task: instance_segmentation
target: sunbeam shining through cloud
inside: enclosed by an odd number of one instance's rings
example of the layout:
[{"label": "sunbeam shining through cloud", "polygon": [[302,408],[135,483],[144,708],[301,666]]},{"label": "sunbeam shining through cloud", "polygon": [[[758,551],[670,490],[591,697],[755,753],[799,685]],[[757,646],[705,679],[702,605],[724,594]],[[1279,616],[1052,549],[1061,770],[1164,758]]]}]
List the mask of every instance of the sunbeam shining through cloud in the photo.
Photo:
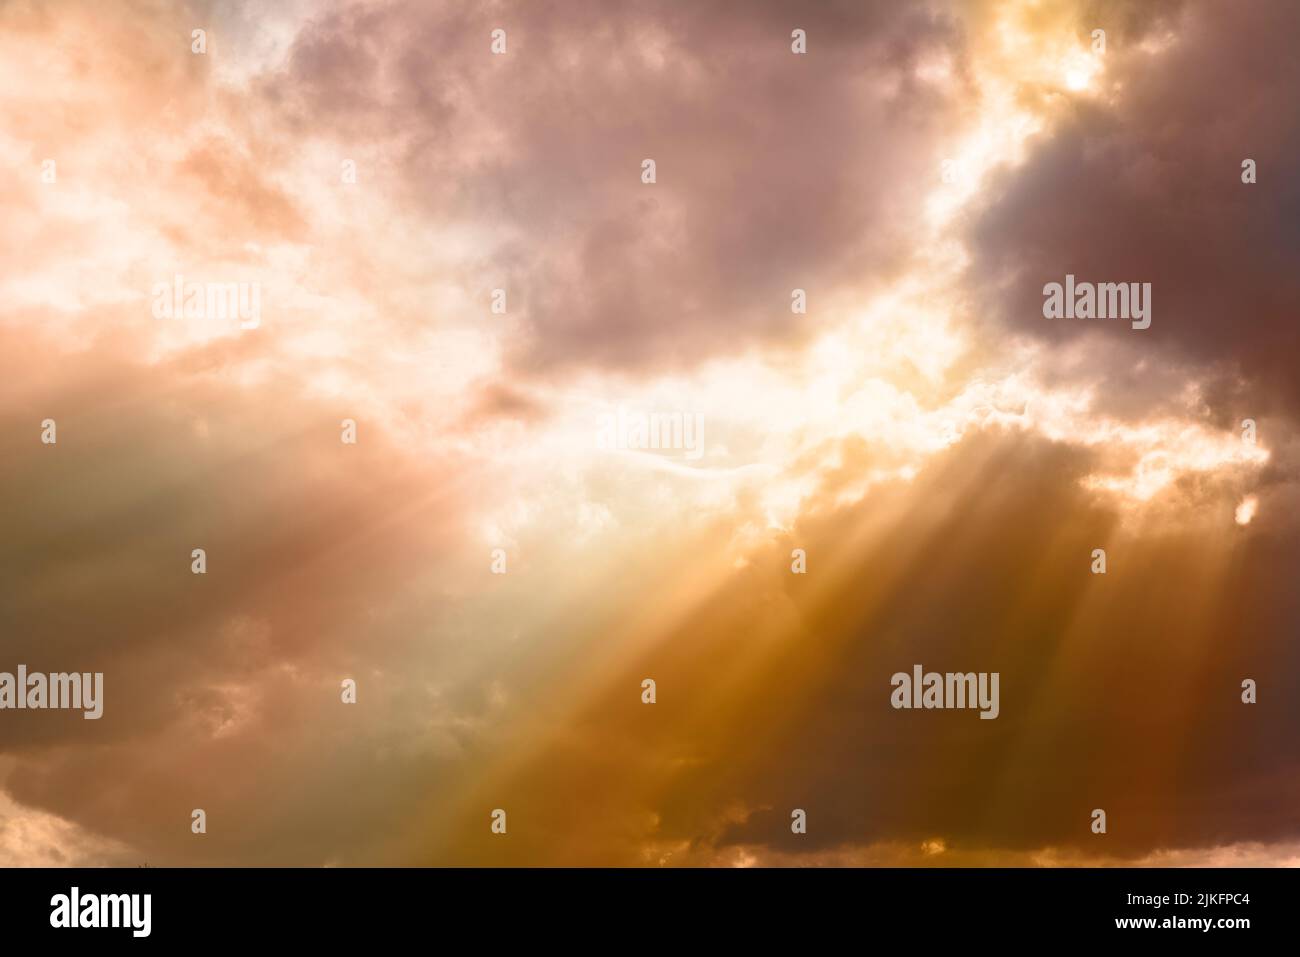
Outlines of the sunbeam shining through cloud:
[{"label": "sunbeam shining through cloud", "polygon": [[[1300,234],[1298,5],[1149,2],[455,2],[123,3],[0,3],[0,253],[0,489],[0,863],[238,865],[1295,865],[1300,838],[1298,527]],[[56,679],[28,706],[30,676],[102,677],[102,716]]]}]

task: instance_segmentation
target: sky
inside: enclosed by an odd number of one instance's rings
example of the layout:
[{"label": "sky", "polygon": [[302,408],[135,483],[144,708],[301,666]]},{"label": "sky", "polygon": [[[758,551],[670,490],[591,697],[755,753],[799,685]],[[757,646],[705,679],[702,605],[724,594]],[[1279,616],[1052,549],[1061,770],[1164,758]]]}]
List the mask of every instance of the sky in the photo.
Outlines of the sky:
[{"label": "sky", "polygon": [[[1300,377],[1299,5],[1284,0],[1213,3],[1000,0],[782,3],[759,0],[131,2],[0,0],[0,671],[103,673],[103,712],[0,709],[0,865],[1038,866],[1300,864]],[[1000,713],[893,707],[891,678],[913,670],[1000,675]],[[1045,317],[1045,286],[1082,282],[1146,284],[1149,321]],[[248,312],[171,309],[188,283],[246,291]],[[683,427],[648,439],[650,416]]]}]

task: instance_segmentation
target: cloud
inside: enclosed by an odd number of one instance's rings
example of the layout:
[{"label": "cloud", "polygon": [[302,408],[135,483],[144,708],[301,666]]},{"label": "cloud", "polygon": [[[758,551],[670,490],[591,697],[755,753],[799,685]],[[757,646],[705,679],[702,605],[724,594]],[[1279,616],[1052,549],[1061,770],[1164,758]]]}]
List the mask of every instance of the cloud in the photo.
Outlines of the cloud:
[{"label": "cloud", "polygon": [[[1294,168],[1300,131],[1291,102],[1300,75],[1286,48],[1298,12],[1293,4],[1260,2],[1234,8],[1185,6],[1174,20],[1122,44],[1111,37],[1097,93],[1063,105],[1058,124],[1037,140],[1024,164],[993,177],[969,226],[973,279],[997,328],[1059,346],[1086,337],[1089,355],[1070,375],[1097,383],[1104,402],[1139,417],[1171,388],[1166,373],[1202,381],[1209,414],[1219,419],[1300,410],[1293,368],[1298,358],[1292,320],[1300,301],[1300,279],[1292,265],[1300,256],[1300,233],[1294,228],[1300,195]],[[1137,333],[1110,323],[1044,320],[1042,316],[1043,284],[1062,281],[1068,272],[1085,281],[1151,282],[1154,313],[1151,329]],[[1249,157],[1259,165],[1259,183],[1242,184],[1242,162]]]},{"label": "cloud", "polygon": [[0,867],[129,866],[136,862],[130,849],[117,842],[99,837],[70,822],[48,814],[33,812],[14,803],[4,791],[0,790]]},{"label": "cloud", "polygon": [[[344,8],[312,22],[296,39],[285,71],[260,86],[262,101],[305,136],[365,137],[378,171],[411,205],[485,235],[483,259],[465,264],[478,289],[506,288],[524,324],[508,355],[509,372],[546,376],[553,367],[687,367],[734,348],[801,340],[807,323],[789,311],[791,289],[803,288],[829,305],[828,289],[877,285],[904,266],[910,229],[903,212],[931,182],[929,145],[954,114],[959,88],[924,83],[915,73],[925,58],[961,59],[961,34],[950,14],[919,6],[900,16],[887,4],[826,4],[792,14],[781,4],[535,4],[507,8],[396,3]],[[808,31],[817,56],[795,56],[789,48],[792,24]],[[507,54],[491,56],[490,32],[507,29]],[[659,180],[652,186],[640,183],[645,158],[656,161]]]},{"label": "cloud", "polygon": [[[418,595],[463,584],[465,560],[447,561],[465,534],[456,517],[457,479],[410,461],[365,424],[355,447],[339,442],[342,407],[326,409],[270,387],[251,394],[183,363],[147,365],[103,351],[37,364],[23,360],[8,333],[4,377],[15,397],[0,422],[7,448],[25,450],[5,480],[5,660],[40,669],[104,672],[104,717],[92,723],[66,712],[5,712],[0,743],[12,766],[5,786],[14,800],[128,844],[153,863],[324,862],[327,855],[348,856],[385,835],[347,825],[359,813],[380,821],[409,816],[419,785],[472,750],[489,705],[475,698],[456,623]],[[30,427],[33,414],[57,419],[59,444],[41,447]],[[212,827],[202,842],[188,832],[191,809],[206,809]],[[353,709],[340,703],[340,681],[356,678],[361,702]],[[207,574],[191,573],[191,549],[206,549]]]},{"label": "cloud", "polygon": [[[0,17],[0,71],[31,77],[29,96],[0,99],[0,152],[30,174],[1,184],[0,447],[4,454],[0,591],[6,662],[105,673],[105,718],[26,711],[0,717],[0,857],[17,863],[318,864],[1103,863],[1294,858],[1294,655],[1297,486],[1293,314],[1292,68],[1283,48],[1290,9],[1181,6],[837,3],[394,3],[141,6],[129,32],[93,5],[6,6]],[[1152,281],[1156,315],[1147,333],[1046,323],[1040,287],[1065,275]],[[891,710],[888,676],[912,666],[1001,673],[1002,716]],[[261,283],[262,325],[152,317],[151,288],[180,272],[193,281]],[[600,414],[623,408],[703,417],[701,457],[597,446]],[[1085,89],[1068,93],[1064,76],[1097,21],[1111,45]],[[1259,184],[1239,183],[1240,151],[1260,162]],[[210,54],[188,52],[195,24],[209,28]],[[955,185],[939,178],[949,155],[971,174]],[[487,828],[495,807],[509,810],[508,841]],[[1093,806],[1109,811],[1105,838],[1087,829]],[[1260,680],[1259,704],[1239,702],[1246,676]],[[38,442],[43,418],[58,420],[58,445]],[[789,52],[793,28],[808,30],[809,55]],[[793,807],[809,811],[808,834],[789,832]],[[43,157],[58,158],[58,183],[39,182]],[[1088,571],[1095,547],[1109,552],[1107,576]],[[808,575],[789,572],[792,549],[807,550]],[[508,30],[508,55],[489,52],[495,27]],[[207,549],[208,574],[190,574],[194,547]],[[808,291],[808,314],[790,312],[791,289]],[[195,807],[208,812],[207,835],[188,830]],[[658,681],[657,704],[640,703],[644,677]],[[644,158],[657,160],[658,183],[639,182]],[[358,681],[356,705],[339,700],[345,677]],[[340,442],[342,420],[357,422],[358,444]]]}]

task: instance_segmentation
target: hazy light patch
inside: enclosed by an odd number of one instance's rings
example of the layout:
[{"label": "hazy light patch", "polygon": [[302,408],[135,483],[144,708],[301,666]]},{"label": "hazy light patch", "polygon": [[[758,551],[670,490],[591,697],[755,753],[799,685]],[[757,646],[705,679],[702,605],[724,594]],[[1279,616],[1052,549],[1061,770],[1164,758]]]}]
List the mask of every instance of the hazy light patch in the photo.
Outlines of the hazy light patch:
[{"label": "hazy light patch", "polygon": [[1081,438],[1088,445],[1104,444],[1111,449],[1128,448],[1139,455],[1135,468],[1123,473],[1109,473],[1090,476],[1084,483],[1087,487],[1118,492],[1138,502],[1148,501],[1184,474],[1238,467],[1258,468],[1268,461],[1270,453],[1265,449],[1243,443],[1235,435],[1212,432],[1201,427],[1171,420],[1135,427],[1106,422],[1095,423]]},{"label": "hazy light patch", "polygon": [[1101,65],[1096,57],[1080,53],[1072,53],[1066,57],[1062,66],[1065,85],[1070,91],[1081,92],[1089,89],[1094,77],[1101,70]]},{"label": "hazy light patch", "polygon": [[20,805],[0,789],[0,867],[124,866],[127,859],[135,856],[126,845],[94,834],[74,823],[53,814]]}]

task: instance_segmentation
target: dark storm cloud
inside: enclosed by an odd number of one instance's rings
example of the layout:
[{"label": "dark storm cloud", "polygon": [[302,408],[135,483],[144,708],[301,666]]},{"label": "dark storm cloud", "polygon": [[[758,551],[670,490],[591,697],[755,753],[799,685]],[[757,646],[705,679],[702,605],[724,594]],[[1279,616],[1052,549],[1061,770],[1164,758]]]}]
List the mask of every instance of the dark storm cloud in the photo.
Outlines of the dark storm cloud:
[{"label": "dark storm cloud", "polygon": [[[1111,36],[1101,90],[1118,83],[1114,99],[1079,97],[1059,126],[1040,139],[1026,163],[993,179],[967,237],[975,256],[971,273],[997,326],[1052,342],[1092,337],[1089,360],[1077,368],[1075,376],[1103,383],[1101,404],[1127,414],[1120,397],[1142,395],[1147,403],[1162,401],[1167,382],[1144,386],[1124,381],[1140,363],[1179,371],[1184,381],[1199,379],[1219,419],[1282,410],[1300,414],[1300,336],[1295,332],[1300,300],[1300,120],[1295,101],[1300,75],[1292,41],[1300,27],[1300,7],[1290,2],[1251,2],[1238,4],[1194,4],[1130,40],[1158,42],[1170,28],[1174,43],[1156,52],[1129,47]],[[1068,272],[1080,280],[1151,282],[1154,315],[1150,330],[1132,331],[1125,323],[1044,319],[1043,284],[1062,281]],[[1242,184],[1242,160],[1258,163],[1258,184]]]}]

